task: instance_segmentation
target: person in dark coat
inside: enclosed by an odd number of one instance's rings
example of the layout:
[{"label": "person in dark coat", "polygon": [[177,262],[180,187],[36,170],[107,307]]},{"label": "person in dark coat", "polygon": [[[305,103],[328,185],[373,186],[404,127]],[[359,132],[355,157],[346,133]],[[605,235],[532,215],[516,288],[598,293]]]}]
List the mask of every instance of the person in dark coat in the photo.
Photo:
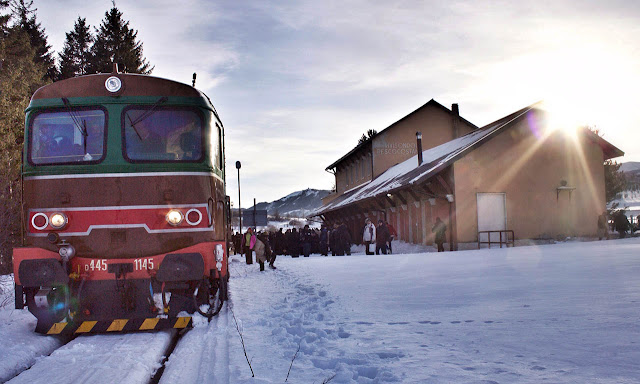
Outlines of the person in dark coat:
[{"label": "person in dark coat", "polygon": [[444,248],[443,243],[445,242],[446,236],[446,226],[441,220],[438,216],[436,220],[434,227],[432,228],[432,232],[435,233],[435,244],[436,242],[438,248],[438,252],[444,252]]},{"label": "person in dark coat", "polygon": [[333,228],[329,233],[329,246],[331,250],[332,256],[337,256],[338,240],[337,242],[338,236],[338,224],[334,222]]},{"label": "person in dark coat", "polygon": [[397,232],[393,226],[388,221],[387,223],[387,227],[389,230],[390,238],[389,236],[388,247],[388,253],[392,253],[392,241],[398,236]]},{"label": "person in dark coat", "polygon": [[289,251],[292,257],[296,258],[299,257],[300,251],[300,239],[299,234],[296,228],[293,228],[290,234],[288,244]]},{"label": "person in dark coat", "polygon": [[379,220],[377,229],[376,230],[376,248],[375,252],[377,256],[381,250],[383,254],[387,254],[387,245],[390,237],[390,233],[388,228],[386,224],[383,220]]},{"label": "person in dark coat", "polygon": [[618,213],[615,217],[614,222],[615,230],[619,232],[620,238],[625,238],[627,230],[629,230],[630,226],[630,224],[624,212],[618,212]]},{"label": "person in dark coat", "polygon": [[284,245],[284,239],[285,237],[281,227],[274,235],[274,245],[273,247],[276,255],[283,255],[285,246]]},{"label": "person in dark coat", "polygon": [[234,247],[234,254],[235,256],[238,252],[242,253],[241,244],[241,239],[242,237],[239,232],[234,232],[236,233],[232,236],[232,240]]},{"label": "person in dark coat", "polygon": [[308,258],[311,252],[312,240],[312,234],[309,225],[305,225],[303,229],[301,230],[300,235],[300,239],[302,246],[302,248],[303,256]]},{"label": "person in dark coat", "polygon": [[320,253],[324,256],[328,256],[329,240],[329,233],[325,225],[322,225],[322,226],[319,238],[319,249]]},{"label": "person in dark coat", "polygon": [[251,239],[253,235],[253,230],[250,226],[242,237],[241,240],[241,246],[245,255],[246,260],[246,264],[251,264],[253,263],[253,259],[251,245],[250,246]]},{"label": "person in dark coat", "polygon": [[346,252],[346,255],[351,255],[351,235],[345,223],[341,223],[338,229],[338,241],[339,245],[338,246],[342,253],[343,256]]}]

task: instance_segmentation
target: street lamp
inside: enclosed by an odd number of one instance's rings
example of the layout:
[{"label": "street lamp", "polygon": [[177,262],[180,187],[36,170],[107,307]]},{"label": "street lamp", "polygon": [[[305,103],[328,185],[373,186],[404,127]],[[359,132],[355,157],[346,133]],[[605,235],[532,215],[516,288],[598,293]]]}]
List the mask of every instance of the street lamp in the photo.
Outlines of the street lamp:
[{"label": "street lamp", "polygon": [[240,198],[240,173],[241,163],[240,161],[236,161],[236,168],[238,171],[238,202],[239,222],[239,231],[242,235],[242,216]]}]

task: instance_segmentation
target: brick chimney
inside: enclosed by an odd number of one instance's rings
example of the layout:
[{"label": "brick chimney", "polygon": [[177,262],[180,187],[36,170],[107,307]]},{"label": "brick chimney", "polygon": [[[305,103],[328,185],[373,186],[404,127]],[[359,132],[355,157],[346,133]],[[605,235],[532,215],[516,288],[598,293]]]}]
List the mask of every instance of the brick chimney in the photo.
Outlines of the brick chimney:
[{"label": "brick chimney", "polygon": [[422,146],[422,141],[421,143],[422,136],[421,132],[416,132],[417,146],[418,162],[418,166],[419,166],[423,163]]},{"label": "brick chimney", "polygon": [[459,107],[457,103],[453,103],[451,108],[452,114],[453,135],[454,139],[459,137],[459,119],[460,121]]}]

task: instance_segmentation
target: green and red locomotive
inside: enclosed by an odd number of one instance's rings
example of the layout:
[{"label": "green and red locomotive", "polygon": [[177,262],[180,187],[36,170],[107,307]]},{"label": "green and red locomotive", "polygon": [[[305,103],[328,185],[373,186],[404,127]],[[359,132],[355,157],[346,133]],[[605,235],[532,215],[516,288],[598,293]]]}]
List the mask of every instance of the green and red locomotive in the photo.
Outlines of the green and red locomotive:
[{"label": "green and red locomotive", "polygon": [[182,328],[191,326],[191,317],[183,314],[198,311],[209,317],[216,314],[226,297],[228,276],[227,243],[229,204],[225,189],[224,133],[219,116],[207,96],[189,85],[150,76],[116,73],[87,75],[56,82],[36,90],[27,109],[22,174],[22,211],[23,245],[13,251],[16,308],[28,307],[38,320],[36,331],[50,334]]}]

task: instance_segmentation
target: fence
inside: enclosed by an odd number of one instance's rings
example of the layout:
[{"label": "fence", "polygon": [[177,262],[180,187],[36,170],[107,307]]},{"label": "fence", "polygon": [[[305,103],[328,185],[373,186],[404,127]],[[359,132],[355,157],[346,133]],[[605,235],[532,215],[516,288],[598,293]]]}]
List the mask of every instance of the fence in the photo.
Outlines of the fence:
[{"label": "fence", "polygon": [[[482,244],[488,244],[488,248],[490,248],[492,243],[495,244],[499,244],[501,249],[504,243],[506,247],[510,246],[508,245],[515,246],[515,236],[513,230],[497,230],[493,231],[478,231],[478,249],[480,249]],[[499,233],[499,241],[491,241],[491,234]],[[487,241],[481,241],[481,234],[487,233]]]}]

